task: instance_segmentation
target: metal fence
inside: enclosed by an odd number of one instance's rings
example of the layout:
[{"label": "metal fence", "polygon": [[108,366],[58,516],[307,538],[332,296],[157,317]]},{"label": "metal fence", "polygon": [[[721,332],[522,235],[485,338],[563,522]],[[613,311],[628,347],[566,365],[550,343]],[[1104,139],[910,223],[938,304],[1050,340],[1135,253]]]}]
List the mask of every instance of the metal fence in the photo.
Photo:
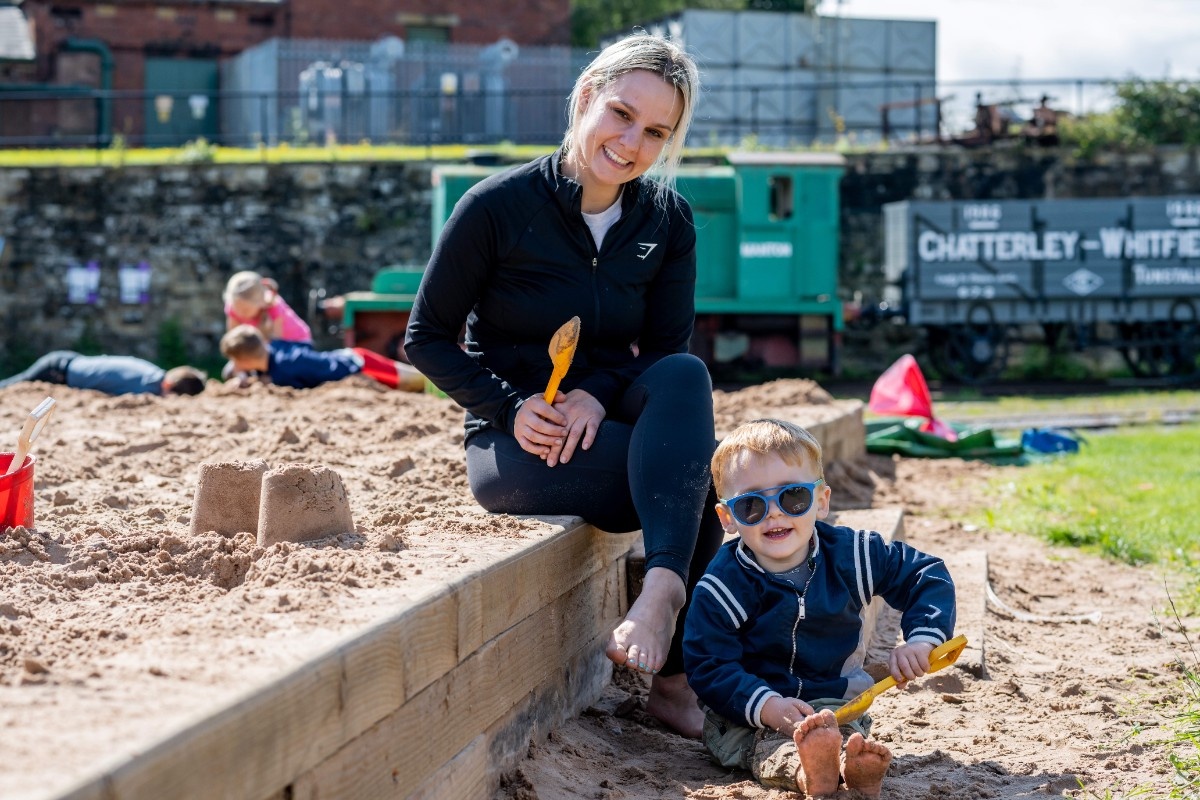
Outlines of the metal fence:
[{"label": "metal fence", "polygon": [[[110,147],[118,135],[127,146],[167,147],[201,139],[233,148],[283,144],[369,143],[406,145],[519,143],[552,145],[561,139],[575,62],[568,57],[555,81],[533,89],[519,88],[511,76],[500,89],[455,71],[430,68],[403,74],[382,90],[369,80],[347,77],[347,67],[328,61],[323,74],[304,83],[299,74],[256,91],[154,93],[81,89],[0,92],[0,147]],[[689,146],[757,144],[799,147],[842,139],[866,143],[882,140],[923,141],[954,139],[976,127],[982,107],[1002,122],[1017,125],[1032,119],[1042,98],[1055,110],[1076,116],[1110,109],[1116,100],[1117,80],[1065,79],[1059,80],[926,82],[836,80],[748,85],[706,84],[689,141]],[[285,82],[298,88],[279,88]]]}]

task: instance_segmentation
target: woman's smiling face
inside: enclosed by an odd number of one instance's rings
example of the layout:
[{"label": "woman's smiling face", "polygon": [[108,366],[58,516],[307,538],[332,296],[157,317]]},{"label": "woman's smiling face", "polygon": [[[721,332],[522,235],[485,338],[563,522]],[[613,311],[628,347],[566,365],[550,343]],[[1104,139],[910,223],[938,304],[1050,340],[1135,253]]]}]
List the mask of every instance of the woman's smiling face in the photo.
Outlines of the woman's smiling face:
[{"label": "woman's smiling face", "polygon": [[674,86],[655,74],[644,70],[632,70],[601,89],[582,94],[577,129],[564,171],[582,185],[584,191],[583,210],[589,213],[604,210],[615,201],[621,185],[641,176],[655,163],[673,133],[682,113],[682,99]]}]

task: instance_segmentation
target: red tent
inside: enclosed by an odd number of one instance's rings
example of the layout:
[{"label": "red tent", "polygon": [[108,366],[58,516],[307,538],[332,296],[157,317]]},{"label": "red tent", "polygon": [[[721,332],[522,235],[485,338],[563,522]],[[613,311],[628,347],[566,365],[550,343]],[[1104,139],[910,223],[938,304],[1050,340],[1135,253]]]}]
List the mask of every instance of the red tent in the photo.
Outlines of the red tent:
[{"label": "red tent", "polygon": [[870,410],[883,415],[924,417],[927,421],[919,429],[954,442],[958,435],[947,425],[934,417],[929,389],[917,362],[911,354],[904,354],[878,378],[872,389],[868,406]]}]

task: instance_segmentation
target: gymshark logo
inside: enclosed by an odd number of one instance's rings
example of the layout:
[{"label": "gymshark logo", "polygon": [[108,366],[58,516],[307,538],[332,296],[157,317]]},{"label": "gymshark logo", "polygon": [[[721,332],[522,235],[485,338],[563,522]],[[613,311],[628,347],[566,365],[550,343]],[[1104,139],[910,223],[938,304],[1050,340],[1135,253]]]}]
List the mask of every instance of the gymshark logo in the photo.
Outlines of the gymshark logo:
[{"label": "gymshark logo", "polygon": [[644,248],[644,251],[639,253],[637,257],[644,261],[657,246],[657,243],[638,243],[638,248]]}]

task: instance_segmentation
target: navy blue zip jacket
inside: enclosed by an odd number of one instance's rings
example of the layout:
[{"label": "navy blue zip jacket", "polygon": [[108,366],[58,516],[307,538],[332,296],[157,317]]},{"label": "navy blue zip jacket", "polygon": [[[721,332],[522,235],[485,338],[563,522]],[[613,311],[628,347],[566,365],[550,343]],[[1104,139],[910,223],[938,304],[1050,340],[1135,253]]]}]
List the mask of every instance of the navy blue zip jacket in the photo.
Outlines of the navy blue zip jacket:
[{"label": "navy blue zip jacket", "polygon": [[925,641],[938,646],[953,636],[955,617],[955,588],[943,562],[902,542],[887,543],[880,534],[816,522],[813,578],[804,592],[762,569],[739,537],[724,544],[695,588],[685,626],[684,660],[690,686],[707,706],[735,724],[761,729],[760,709],[772,696],[795,697],[807,702],[820,698],[850,699],[875,683],[863,669],[865,649],[863,618],[872,597],[877,595],[902,613],[901,628],[906,643]]},{"label": "navy blue zip jacket", "polygon": [[[575,314],[582,318],[581,340],[561,390],[585,389],[612,413],[615,400],[648,366],[669,354],[686,352],[693,327],[696,270],[695,231],[689,206],[676,194],[663,210],[653,203],[649,182],[640,178],[622,187],[622,216],[608,231],[598,252],[580,210],[581,186],[559,173],[560,152],[482,180],[461,197],[443,230],[418,290],[406,335],[405,351],[412,364],[467,411],[467,435],[489,424],[512,434],[515,414],[526,398],[545,390],[552,368],[547,350],[552,334]],[[465,320],[465,353],[457,344]],[[636,358],[629,346],[636,341],[640,352]]]},{"label": "navy blue zip jacket", "polygon": [[363,358],[349,348],[326,351],[317,351],[309,343],[275,340],[268,343],[268,374],[274,384],[300,389],[314,388],[327,382],[339,380],[362,371]]}]

